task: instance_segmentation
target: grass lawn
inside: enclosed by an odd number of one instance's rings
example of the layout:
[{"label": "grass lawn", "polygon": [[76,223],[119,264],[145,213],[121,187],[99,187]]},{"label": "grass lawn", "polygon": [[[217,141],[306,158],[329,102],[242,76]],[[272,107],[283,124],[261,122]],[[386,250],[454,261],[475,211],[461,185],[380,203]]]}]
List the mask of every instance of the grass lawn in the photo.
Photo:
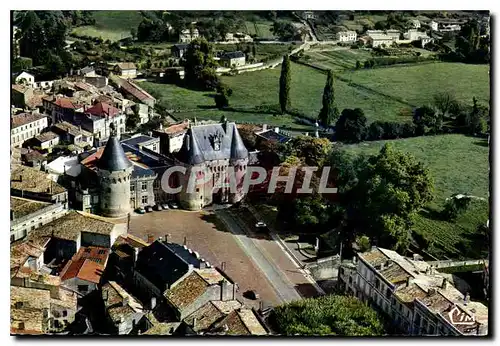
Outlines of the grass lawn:
[{"label": "grass lawn", "polygon": [[335,49],[337,50],[325,51],[309,51],[304,55],[310,57],[307,62],[312,63],[317,66],[335,71],[341,72],[347,69],[354,69],[356,66],[356,61],[359,61],[363,64],[365,60],[370,59],[372,56],[371,52],[363,49],[341,49],[343,50]]},{"label": "grass lawn", "polygon": [[449,63],[437,62],[429,64],[370,69],[356,71],[351,74],[352,81],[374,90],[380,91],[387,95],[400,98],[415,106],[420,106],[432,102],[433,96],[440,92],[448,92],[454,95],[456,99],[465,102],[472,103],[472,97],[476,96],[481,103],[488,103],[490,98],[489,66],[457,63]]},{"label": "grass lawn", "polygon": [[118,10],[116,11],[101,10],[95,11],[93,15],[96,21],[95,25],[91,26],[84,26],[75,28],[73,32],[80,35],[85,35],[99,37],[113,41],[119,40],[131,36],[129,31],[133,28],[137,29],[138,26],[142,19],[141,14],[137,11]]},{"label": "grass lawn", "polygon": [[[280,67],[248,73],[230,77],[222,77],[223,81],[233,89],[233,94],[230,99],[231,107],[247,111],[259,113],[259,107],[264,106],[276,108],[279,103],[278,98]],[[347,83],[335,80],[335,95],[339,109],[361,107],[370,121],[377,120],[402,120],[399,111],[405,108],[405,105],[391,100],[382,99],[378,96],[357,88],[351,87]],[[320,110],[324,85],[326,81],[326,75],[309,67],[292,63],[291,105],[304,115],[315,119]],[[167,106],[171,109],[202,112],[203,108],[214,105],[213,93],[192,91],[172,85],[160,84],[146,82],[142,84],[146,90],[156,96]]]},{"label": "grass lawn", "polygon": [[[489,181],[488,170],[489,162],[487,142],[482,139],[453,134],[451,135],[429,136],[387,141],[367,142],[354,145],[345,146],[346,150],[356,153],[376,154],[386,142],[392,143],[396,149],[413,154],[418,159],[426,164],[434,180],[435,188],[435,198],[417,218],[415,228],[416,233],[424,234],[435,241],[435,246],[428,252],[439,257],[447,256],[454,257],[473,257],[478,256],[479,245],[468,238],[475,232],[477,225],[485,223],[488,217],[488,203],[483,201],[475,201],[471,203],[471,208],[453,223],[441,219],[437,213],[442,210],[446,198],[456,193],[464,193],[488,199]],[[461,242],[468,245],[464,246]]]}]

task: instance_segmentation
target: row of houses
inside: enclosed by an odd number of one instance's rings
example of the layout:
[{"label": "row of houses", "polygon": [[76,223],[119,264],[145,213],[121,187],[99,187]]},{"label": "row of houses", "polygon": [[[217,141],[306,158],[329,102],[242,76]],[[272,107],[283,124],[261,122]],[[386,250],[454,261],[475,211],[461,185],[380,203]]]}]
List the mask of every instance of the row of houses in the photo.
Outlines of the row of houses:
[{"label": "row of houses", "polygon": [[482,303],[470,300],[469,292],[463,292],[456,288],[452,276],[437,272],[433,266],[418,258],[406,258],[391,250],[374,247],[365,253],[358,253],[352,262],[343,262],[339,271],[339,280],[341,287],[345,292],[353,295],[363,301],[386,317],[391,322],[396,331],[405,335],[436,335],[445,336],[488,335],[488,308]]}]

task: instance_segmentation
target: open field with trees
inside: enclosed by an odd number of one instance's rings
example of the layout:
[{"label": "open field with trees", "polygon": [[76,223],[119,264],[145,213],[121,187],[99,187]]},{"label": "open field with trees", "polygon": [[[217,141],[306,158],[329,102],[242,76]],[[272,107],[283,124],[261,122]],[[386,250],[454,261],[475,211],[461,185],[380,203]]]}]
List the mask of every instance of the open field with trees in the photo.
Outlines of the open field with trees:
[{"label": "open field with trees", "polygon": [[131,36],[130,32],[131,28],[137,28],[142,19],[142,16],[139,11],[133,11],[119,10],[115,11],[102,10],[93,12],[93,17],[95,20],[95,24],[91,26],[83,26],[74,28],[72,32],[78,35],[85,35],[95,37],[100,37],[105,40],[117,41]]},{"label": "open field with trees", "polygon": [[411,153],[420,161],[427,165],[434,180],[434,198],[418,216],[415,221],[414,231],[427,238],[431,245],[426,251],[438,257],[448,256],[453,257],[478,257],[483,245],[477,238],[476,232],[478,225],[485,223],[488,218],[488,201],[474,200],[466,211],[452,222],[444,219],[440,213],[443,209],[447,198],[458,193],[470,195],[488,199],[489,181],[488,169],[489,161],[489,152],[486,140],[462,135],[441,135],[439,136],[429,136],[389,141],[367,142],[354,145],[344,146],[345,150],[358,154],[377,154],[384,143],[390,142],[396,149]]}]

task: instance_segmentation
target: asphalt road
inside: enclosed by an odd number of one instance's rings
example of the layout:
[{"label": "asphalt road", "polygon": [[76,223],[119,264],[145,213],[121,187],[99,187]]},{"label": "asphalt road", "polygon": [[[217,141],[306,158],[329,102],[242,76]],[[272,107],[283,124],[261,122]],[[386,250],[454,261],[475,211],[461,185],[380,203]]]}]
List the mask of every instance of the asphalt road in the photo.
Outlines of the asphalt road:
[{"label": "asphalt road", "polygon": [[255,240],[250,237],[248,237],[244,230],[244,226],[240,225],[239,220],[225,210],[219,210],[215,212],[219,218],[226,224],[236,239],[236,241],[247,255],[252,259],[259,269],[263,272],[265,276],[271,284],[280,300],[283,302],[288,302],[301,299],[300,295],[295,288],[295,284],[290,281],[287,277],[274,262],[267,251],[256,245]]}]

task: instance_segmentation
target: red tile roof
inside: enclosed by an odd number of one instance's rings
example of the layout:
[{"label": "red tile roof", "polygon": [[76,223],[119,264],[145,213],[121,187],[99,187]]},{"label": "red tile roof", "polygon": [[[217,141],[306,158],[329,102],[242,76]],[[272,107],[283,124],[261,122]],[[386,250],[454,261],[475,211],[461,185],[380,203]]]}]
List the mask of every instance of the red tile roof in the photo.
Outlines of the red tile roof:
[{"label": "red tile roof", "polygon": [[122,81],[121,82],[121,88],[125,90],[125,91],[141,101],[142,101],[149,99],[154,100],[156,99],[144,90],[135,84],[129,81],[124,80]]},{"label": "red tile roof", "polygon": [[73,256],[72,261],[78,261],[81,259],[88,259],[97,263],[105,266],[109,255],[109,249],[100,247],[88,246],[90,247],[81,247],[76,255]]},{"label": "red tile roof", "polygon": [[43,115],[39,113],[18,113],[20,114],[13,115],[11,116],[12,122],[11,121],[12,127],[12,128],[16,128],[20,126],[34,122],[42,119],[46,117],[46,115]]},{"label": "red tile roof", "polygon": [[76,109],[79,108],[78,106],[73,103],[70,99],[63,97],[61,98],[57,98],[54,103],[54,100],[53,102],[54,104],[62,108],[72,109]]},{"label": "red tile roof", "polygon": [[120,110],[108,104],[103,102],[98,102],[100,103],[97,103],[92,107],[85,110],[85,113],[88,113],[96,116],[100,116],[103,117],[108,115],[111,117],[113,117],[120,113]]},{"label": "red tile roof", "polygon": [[80,259],[76,261],[70,260],[66,265],[62,271],[60,276],[62,281],[68,280],[74,278],[79,278],[79,279],[95,283],[99,283],[101,277],[105,267],[102,265],[97,263],[92,260],[84,258],[80,258]]}]

